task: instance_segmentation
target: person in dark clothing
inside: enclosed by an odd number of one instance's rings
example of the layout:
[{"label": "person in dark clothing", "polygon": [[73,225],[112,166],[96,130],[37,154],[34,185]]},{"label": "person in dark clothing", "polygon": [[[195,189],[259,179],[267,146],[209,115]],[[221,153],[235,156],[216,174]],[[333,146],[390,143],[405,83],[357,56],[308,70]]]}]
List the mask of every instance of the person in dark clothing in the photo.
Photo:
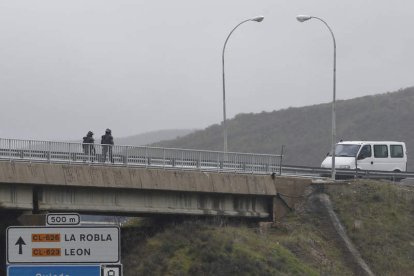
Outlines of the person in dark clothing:
[{"label": "person in dark clothing", "polygon": [[112,147],[114,144],[113,137],[111,134],[111,130],[106,128],[105,135],[102,135],[101,141],[102,147],[102,162],[106,162],[106,157],[107,153],[109,155],[108,157],[111,163],[114,163],[113,158],[112,151]]},{"label": "person in dark clothing", "polygon": [[[94,160],[95,152],[95,148],[94,143],[95,141],[93,137],[93,132],[91,131],[90,130],[84,138],[83,136],[83,150],[86,157],[93,162]],[[86,159],[83,160],[86,161]]]}]

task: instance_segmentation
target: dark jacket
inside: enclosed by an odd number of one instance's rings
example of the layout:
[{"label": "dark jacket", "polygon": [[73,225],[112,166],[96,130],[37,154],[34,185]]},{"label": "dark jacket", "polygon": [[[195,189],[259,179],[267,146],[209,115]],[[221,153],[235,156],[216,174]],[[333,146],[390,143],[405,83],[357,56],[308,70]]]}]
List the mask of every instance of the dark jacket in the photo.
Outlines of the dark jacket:
[{"label": "dark jacket", "polygon": [[94,138],[90,136],[87,136],[83,137],[83,143],[87,143],[92,144],[94,143]]},{"label": "dark jacket", "polygon": [[102,136],[101,140],[101,144],[112,145],[114,144],[113,137],[111,134],[106,134]]}]

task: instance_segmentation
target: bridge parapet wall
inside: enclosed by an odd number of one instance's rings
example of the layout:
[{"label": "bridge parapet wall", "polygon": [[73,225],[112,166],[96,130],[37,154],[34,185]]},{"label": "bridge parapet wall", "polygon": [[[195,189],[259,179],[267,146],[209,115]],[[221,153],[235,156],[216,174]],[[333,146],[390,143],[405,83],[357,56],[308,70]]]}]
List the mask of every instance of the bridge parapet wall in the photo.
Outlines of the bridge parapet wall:
[{"label": "bridge parapet wall", "polygon": [[138,189],[216,193],[256,195],[263,195],[276,196],[276,190],[273,179],[268,175],[230,174],[232,173],[213,173],[188,171],[182,170],[178,171],[157,169],[133,168],[129,168],[113,166],[96,166],[78,165],[34,163],[0,162],[0,183],[12,183],[40,185],[109,188]]}]

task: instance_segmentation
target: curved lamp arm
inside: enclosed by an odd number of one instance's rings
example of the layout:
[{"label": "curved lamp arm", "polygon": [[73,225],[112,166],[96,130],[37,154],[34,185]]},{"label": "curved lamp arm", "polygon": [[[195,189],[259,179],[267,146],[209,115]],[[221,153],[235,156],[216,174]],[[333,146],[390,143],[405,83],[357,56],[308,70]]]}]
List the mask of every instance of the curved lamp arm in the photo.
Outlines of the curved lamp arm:
[{"label": "curved lamp arm", "polygon": [[232,34],[238,27],[244,23],[251,21],[259,22],[263,21],[264,17],[263,16],[259,16],[257,17],[245,20],[241,22],[233,28],[227,37],[224,44],[222,52],[222,70],[223,90],[223,126],[224,132],[223,130],[224,140],[224,152],[227,152],[227,134],[226,115],[225,94],[225,62],[224,55],[227,43],[229,39]]}]

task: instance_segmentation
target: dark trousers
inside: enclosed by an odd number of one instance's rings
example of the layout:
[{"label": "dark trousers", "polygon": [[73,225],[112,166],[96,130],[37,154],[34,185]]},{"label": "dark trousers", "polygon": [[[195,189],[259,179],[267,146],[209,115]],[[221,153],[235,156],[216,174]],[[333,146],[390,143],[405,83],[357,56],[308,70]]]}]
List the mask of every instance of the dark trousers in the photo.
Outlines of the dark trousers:
[{"label": "dark trousers", "polygon": [[103,145],[102,148],[102,162],[106,162],[106,155],[108,154],[109,159],[111,163],[114,163],[113,159],[112,150],[112,146],[110,145]]},{"label": "dark trousers", "polygon": [[[84,144],[83,146],[83,150],[85,155],[89,160],[93,162],[95,157],[95,153],[96,154],[94,146],[89,144]],[[83,159],[86,161],[87,159]]]}]

